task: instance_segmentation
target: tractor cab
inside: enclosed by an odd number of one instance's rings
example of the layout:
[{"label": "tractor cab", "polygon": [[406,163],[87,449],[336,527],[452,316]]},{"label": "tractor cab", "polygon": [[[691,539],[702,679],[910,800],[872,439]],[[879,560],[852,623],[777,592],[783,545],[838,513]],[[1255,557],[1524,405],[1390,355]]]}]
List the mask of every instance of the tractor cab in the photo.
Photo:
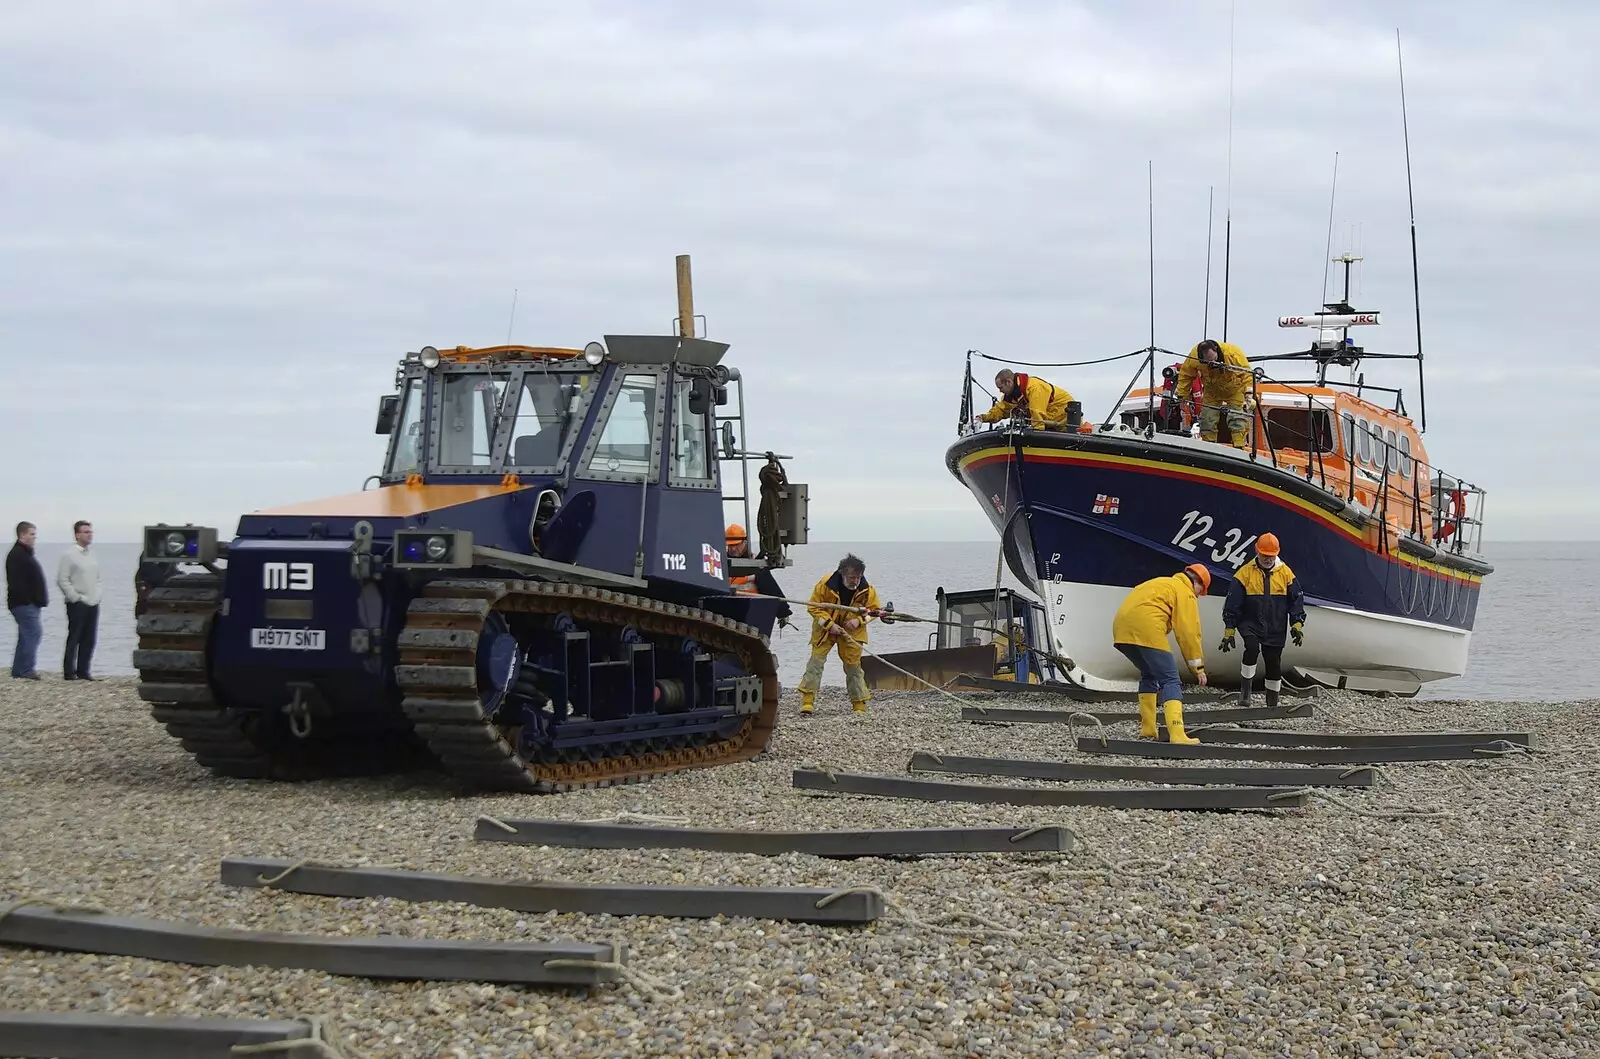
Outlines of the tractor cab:
[{"label": "tractor cab", "polygon": [[870,687],[885,690],[925,690],[929,684],[944,688],[963,676],[1022,683],[1038,683],[1056,678],[1054,662],[1040,654],[1041,646],[1048,643],[1046,618],[1043,605],[1009,588],[946,592],[941,586],[936,593],[938,617],[935,631],[928,633],[926,649],[863,657],[863,668]]}]

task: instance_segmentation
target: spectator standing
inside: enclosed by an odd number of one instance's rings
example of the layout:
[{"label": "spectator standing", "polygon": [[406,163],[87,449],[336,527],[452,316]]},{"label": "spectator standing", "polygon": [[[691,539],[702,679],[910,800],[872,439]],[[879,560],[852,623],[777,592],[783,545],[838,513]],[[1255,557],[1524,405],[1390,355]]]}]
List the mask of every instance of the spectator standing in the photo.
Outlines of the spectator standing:
[{"label": "spectator standing", "polygon": [[91,680],[90,665],[96,641],[98,610],[102,593],[101,579],[97,557],[90,552],[94,529],[89,522],[80,520],[74,524],[75,544],[63,554],[58,565],[57,582],[65,598],[68,628],[63,667],[65,679]]},{"label": "spectator standing", "polygon": [[16,542],[6,557],[7,605],[18,627],[17,639],[10,676],[19,679],[41,680],[36,668],[37,649],[42,637],[41,611],[48,605],[47,583],[44,572],[34,553],[37,530],[34,524],[24,521],[16,525]]}]

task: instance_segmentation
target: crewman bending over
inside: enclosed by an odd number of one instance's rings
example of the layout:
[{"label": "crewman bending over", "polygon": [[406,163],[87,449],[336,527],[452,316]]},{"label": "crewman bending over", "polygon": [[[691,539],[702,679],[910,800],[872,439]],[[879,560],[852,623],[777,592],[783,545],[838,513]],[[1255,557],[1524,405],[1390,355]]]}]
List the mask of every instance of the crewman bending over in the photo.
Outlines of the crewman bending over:
[{"label": "crewman bending over", "polygon": [[868,642],[868,615],[850,613],[835,608],[841,606],[878,610],[882,608],[875,590],[865,579],[864,561],[848,553],[833,573],[816,583],[807,608],[813,620],[810,658],[798,687],[802,695],[801,714],[811,714],[814,709],[814,695],[819,690],[823,668],[830,650],[836,648],[845,672],[847,690],[855,713],[865,713],[870,695],[861,665],[862,645]]},{"label": "crewman bending over", "polygon": [[1223,609],[1225,632],[1219,648],[1225,653],[1236,646],[1236,632],[1244,635],[1245,647],[1240,669],[1241,677],[1239,700],[1240,707],[1249,706],[1258,656],[1265,658],[1265,697],[1268,708],[1277,706],[1281,687],[1281,658],[1284,647],[1286,626],[1296,645],[1303,645],[1303,626],[1306,618],[1303,592],[1292,570],[1280,557],[1280,544],[1275,535],[1266,532],[1256,541],[1254,561],[1239,570],[1226,596]]},{"label": "crewman bending over", "polygon": [[1074,400],[1070,392],[1039,378],[1002,369],[994,377],[1000,395],[999,399],[991,409],[977,416],[980,421],[995,422],[1012,416],[1026,414],[1033,429],[1064,429],[1068,404]]},{"label": "crewman bending over", "polygon": [[1240,348],[1230,343],[1204,339],[1193,348],[1180,367],[1175,386],[1177,394],[1188,394],[1195,379],[1201,380],[1200,436],[1204,440],[1215,442],[1218,438],[1219,421],[1225,413],[1231,443],[1241,447],[1248,438],[1253,407],[1252,367]]},{"label": "crewman bending over", "polygon": [[1196,744],[1200,741],[1185,733],[1182,716],[1182,687],[1167,637],[1175,632],[1180,650],[1200,685],[1207,684],[1201,641],[1197,597],[1209,591],[1210,573],[1206,566],[1196,562],[1177,574],[1150,579],[1133,588],[1113,618],[1112,634],[1115,647],[1133,662],[1140,672],[1139,690],[1140,735],[1149,739],[1158,737],[1156,706],[1158,693],[1163,703],[1169,743]]}]

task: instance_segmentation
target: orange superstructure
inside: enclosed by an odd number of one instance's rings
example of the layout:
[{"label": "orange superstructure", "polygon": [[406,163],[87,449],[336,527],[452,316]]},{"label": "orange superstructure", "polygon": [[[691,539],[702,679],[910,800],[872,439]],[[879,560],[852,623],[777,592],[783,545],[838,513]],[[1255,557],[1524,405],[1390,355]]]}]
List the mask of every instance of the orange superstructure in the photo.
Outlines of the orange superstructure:
[{"label": "orange superstructure", "polygon": [[[1255,385],[1251,436],[1232,439],[1233,447],[1250,454],[1252,459],[1297,474],[1375,515],[1367,527],[1370,544],[1390,551],[1402,536],[1443,548],[1466,520],[1465,496],[1429,464],[1424,444],[1411,419],[1403,412],[1383,407],[1352,391],[1333,385],[1298,385],[1262,380]],[[1149,417],[1151,390],[1140,388],[1131,390],[1116,412],[1123,425],[1143,430]],[[1192,421],[1186,410],[1181,437],[1187,434]],[[1153,397],[1158,411],[1163,394],[1158,388]],[[1386,542],[1377,540],[1380,531],[1388,535]]]}]

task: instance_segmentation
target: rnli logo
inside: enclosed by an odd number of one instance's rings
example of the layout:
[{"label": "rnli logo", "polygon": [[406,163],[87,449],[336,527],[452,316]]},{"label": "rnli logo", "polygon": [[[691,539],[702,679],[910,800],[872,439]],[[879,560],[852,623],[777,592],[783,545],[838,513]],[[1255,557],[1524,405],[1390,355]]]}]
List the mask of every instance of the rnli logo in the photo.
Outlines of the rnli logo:
[{"label": "rnli logo", "polygon": [[703,572],[719,579],[723,579],[722,560],[721,552],[704,543],[702,547],[703,565]]},{"label": "rnli logo", "polygon": [[307,563],[266,562],[263,567],[263,586],[265,590],[312,591],[314,582],[313,564]]},{"label": "rnli logo", "polygon": [[998,493],[992,493],[990,498],[991,502],[997,513],[1003,516],[1005,513],[1004,508],[1004,504]]},{"label": "rnli logo", "polygon": [[1091,509],[1092,513],[1097,514],[1117,515],[1120,507],[1120,498],[1103,494],[1097,494],[1093,505]]}]

